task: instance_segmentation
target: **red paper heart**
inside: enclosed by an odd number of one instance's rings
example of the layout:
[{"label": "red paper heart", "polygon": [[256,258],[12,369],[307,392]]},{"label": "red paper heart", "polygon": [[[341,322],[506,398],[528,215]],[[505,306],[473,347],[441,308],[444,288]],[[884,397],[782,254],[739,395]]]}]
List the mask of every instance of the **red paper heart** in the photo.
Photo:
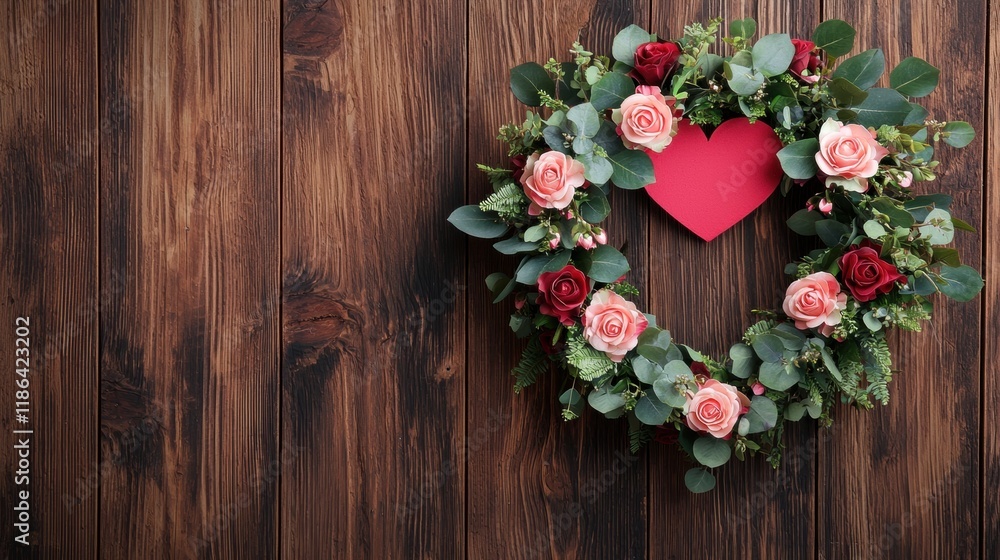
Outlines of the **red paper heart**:
[{"label": "red paper heart", "polygon": [[744,117],[723,122],[708,139],[702,129],[686,120],[680,121],[678,133],[661,153],[648,152],[653,162],[656,181],[645,188],[654,201],[679,222],[705,241],[709,241],[740,221],[765,201],[778,186],[783,173],[777,155],[782,145],[772,128],[759,121],[752,124]]}]

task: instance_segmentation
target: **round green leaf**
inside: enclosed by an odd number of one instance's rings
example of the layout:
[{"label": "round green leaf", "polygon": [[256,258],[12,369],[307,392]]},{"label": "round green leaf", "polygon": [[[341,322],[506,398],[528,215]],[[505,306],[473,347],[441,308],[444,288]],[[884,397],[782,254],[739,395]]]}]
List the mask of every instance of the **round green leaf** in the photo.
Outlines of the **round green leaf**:
[{"label": "round green leaf", "polygon": [[510,73],[510,87],[516,98],[526,105],[536,107],[541,105],[541,98],[538,92],[543,91],[551,96],[555,97],[555,83],[547,71],[540,65],[534,62],[527,62],[512,69]]},{"label": "round green leaf", "polygon": [[825,21],[819,24],[813,33],[812,40],[817,48],[824,50],[828,55],[836,57],[842,56],[850,52],[853,48],[856,32],[853,27],[843,20],[835,19]]},{"label": "round green leaf", "polygon": [[787,224],[791,230],[800,235],[807,236],[817,235],[815,226],[816,222],[823,218],[823,215],[819,212],[806,209],[801,209],[797,211],[788,219]]},{"label": "round green leaf", "polygon": [[645,43],[650,42],[652,38],[650,34],[639,26],[633,24],[624,29],[617,34],[613,41],[612,52],[614,59],[630,66],[634,66],[634,56],[636,51],[639,46]]},{"label": "round green leaf", "polygon": [[629,271],[629,264],[623,255],[616,249],[609,245],[600,245],[596,249],[584,253],[577,261],[578,266],[589,277],[597,282],[610,283],[615,281]]},{"label": "round green leaf", "polygon": [[984,285],[983,280],[979,273],[974,269],[966,265],[958,267],[942,266],[939,273],[940,277],[943,281],[939,286],[940,291],[949,297],[958,301],[963,302],[970,301],[980,292]]},{"label": "round green leaf", "polygon": [[885,63],[884,54],[881,49],[871,49],[841,62],[832,74],[832,78],[844,78],[862,90],[867,90],[877,83],[884,71]]},{"label": "round green leaf", "polygon": [[766,362],[761,365],[759,376],[760,382],[766,387],[778,391],[785,391],[799,382],[800,378],[800,373],[791,366],[786,366],[780,363],[776,363]]},{"label": "round green leaf", "polygon": [[568,110],[566,116],[568,123],[568,127],[573,134],[578,137],[582,136],[590,138],[596,135],[601,125],[601,119],[599,114],[591,103],[583,103],[574,106]]},{"label": "round green leaf", "polygon": [[631,78],[623,74],[616,72],[609,72],[602,77],[598,83],[594,85],[591,91],[591,104],[596,110],[601,111],[611,108],[618,108],[624,100],[635,92],[635,85]]},{"label": "round green leaf", "polygon": [[765,362],[776,363],[781,361],[784,351],[784,345],[781,339],[772,334],[763,334],[755,337],[752,344],[754,350],[761,360]]},{"label": "round green leaf", "polygon": [[732,454],[732,449],[727,441],[711,437],[701,437],[694,442],[693,449],[694,458],[700,463],[710,468],[716,468],[726,463],[730,458]]},{"label": "round green leaf", "polygon": [[612,393],[608,391],[608,387],[602,387],[601,389],[593,391],[588,395],[588,402],[590,406],[602,414],[606,414],[622,407],[625,405],[625,398],[620,394]]},{"label": "round green leaf", "polygon": [[810,179],[816,175],[818,168],[815,157],[819,149],[819,141],[814,138],[808,138],[791,143],[780,150],[777,154],[783,170],[790,178],[802,180]]},{"label": "round green leaf", "polygon": [[756,396],[752,398],[750,409],[745,417],[749,422],[748,434],[758,433],[767,431],[774,427],[777,423],[778,416],[777,407],[773,401],[763,396]]},{"label": "round green leaf", "polygon": [[636,357],[632,361],[633,369],[638,379],[642,382],[651,385],[660,377],[664,374],[663,369],[660,365],[649,359],[641,355]]},{"label": "round green leaf", "polygon": [[671,409],[665,404],[645,394],[636,404],[634,411],[636,418],[645,425],[658,426],[663,424],[670,413]]},{"label": "round green leaf", "polygon": [[752,38],[756,31],[756,22],[751,18],[733,20],[730,24],[730,35],[733,37],[740,37],[746,39]]},{"label": "round green leaf", "polygon": [[684,478],[686,487],[693,493],[702,493],[710,491],[715,487],[716,481],[715,477],[711,473],[704,469],[700,468],[692,468],[687,471]]},{"label": "round green leaf", "polygon": [[890,86],[902,94],[911,97],[920,97],[928,95],[934,90],[938,83],[940,70],[918,57],[908,57],[899,63],[890,75]]},{"label": "round green leaf", "polygon": [[895,90],[886,88],[874,88],[868,91],[868,97],[859,105],[853,108],[858,112],[855,119],[860,124],[866,127],[873,127],[877,128],[883,125],[900,125],[912,111],[912,107],[905,97]]},{"label": "round green leaf", "polygon": [[656,180],[651,159],[645,152],[637,150],[624,150],[608,157],[613,167],[613,171],[611,179],[614,184],[620,188],[628,190],[634,190],[642,188]]},{"label": "round green leaf", "polygon": [[923,225],[919,228],[921,237],[926,238],[931,245],[939,246],[951,243],[954,237],[955,229],[952,223],[950,213],[946,210],[939,208],[934,208],[928,212],[924,221],[926,225]]},{"label": "round green leaf", "polygon": [[755,43],[752,49],[753,68],[767,77],[775,76],[784,73],[788,68],[795,54],[796,50],[788,34],[771,34],[763,37]]},{"label": "round green leaf", "polygon": [[732,372],[734,376],[744,379],[748,378],[756,371],[757,359],[753,350],[745,344],[741,343],[737,343],[731,347],[729,353],[730,357],[733,361]]},{"label": "round green leaf", "polygon": [[448,221],[461,231],[473,237],[488,239],[499,237],[508,231],[508,225],[500,220],[499,216],[494,212],[483,212],[478,205],[466,205],[457,209],[450,214]]},{"label": "round green leaf", "polygon": [[953,121],[947,123],[943,129],[942,139],[950,146],[957,148],[962,148],[970,144],[975,139],[975,131],[969,123],[962,121]]}]

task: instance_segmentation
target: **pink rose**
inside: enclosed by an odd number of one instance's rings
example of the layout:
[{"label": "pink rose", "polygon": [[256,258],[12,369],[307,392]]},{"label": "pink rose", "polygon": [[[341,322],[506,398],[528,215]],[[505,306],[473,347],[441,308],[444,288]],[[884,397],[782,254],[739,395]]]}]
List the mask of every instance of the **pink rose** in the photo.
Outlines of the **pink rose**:
[{"label": "pink rose", "polygon": [[531,201],[530,213],[535,216],[544,208],[563,209],[570,205],[577,188],[585,184],[583,164],[562,153],[555,151],[541,153],[537,152],[528,157],[520,181],[526,194]]},{"label": "pink rose", "polygon": [[687,425],[693,430],[709,434],[720,439],[729,439],[740,415],[748,411],[750,404],[749,399],[732,386],[710,378],[705,383],[700,385],[696,393],[688,392],[684,410]]},{"label": "pink rose", "polygon": [[913,180],[913,176],[912,172],[908,171],[902,171],[902,177],[899,181],[899,186],[903,188],[907,188],[911,186]]},{"label": "pink rose", "polygon": [[592,236],[588,234],[582,234],[577,240],[576,246],[586,250],[590,250],[597,246],[596,242]]},{"label": "pink rose", "polygon": [[802,330],[818,327],[825,325],[831,327],[841,323],[841,310],[846,308],[847,295],[842,293],[840,285],[834,276],[826,272],[817,272],[795,281],[788,287],[783,304],[783,310],[788,317],[794,320],[796,328]]},{"label": "pink rose", "polygon": [[610,290],[604,289],[595,293],[590,304],[585,311],[583,320],[585,339],[597,350],[605,352],[613,362],[620,363],[627,353],[636,347],[639,335],[646,329],[648,322],[644,315],[638,311],[635,305]]},{"label": "pink rose", "polygon": [[832,119],[827,119],[820,131],[818,137],[820,148],[815,158],[820,170],[828,176],[827,187],[837,184],[849,191],[860,192],[867,192],[868,185],[867,178],[874,176],[878,169],[879,161],[890,152],[878,143],[872,130],[856,124],[845,125]]},{"label": "pink rose", "polygon": [[818,208],[821,212],[825,214],[829,214],[833,209],[833,204],[829,201],[825,199],[821,199],[818,204]]},{"label": "pink rose", "polygon": [[674,97],[665,98],[657,86],[638,86],[635,93],[624,100],[620,109],[613,110],[612,117],[618,128],[618,132],[627,148],[632,149],[648,149],[659,153],[671,142],[672,138],[677,132],[677,121],[674,117],[673,111]]},{"label": "pink rose", "polygon": [[753,393],[758,396],[763,395],[766,391],[765,386],[758,381],[753,384],[751,388]]}]

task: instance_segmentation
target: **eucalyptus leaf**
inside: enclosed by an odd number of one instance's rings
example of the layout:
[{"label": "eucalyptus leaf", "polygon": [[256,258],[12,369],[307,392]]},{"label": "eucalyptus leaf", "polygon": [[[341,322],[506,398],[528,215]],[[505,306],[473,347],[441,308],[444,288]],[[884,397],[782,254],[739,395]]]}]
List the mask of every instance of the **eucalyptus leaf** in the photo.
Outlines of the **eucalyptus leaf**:
[{"label": "eucalyptus leaf", "polygon": [[587,189],[587,199],[579,205],[580,214],[583,219],[592,224],[596,224],[601,222],[609,215],[611,208],[606,195],[598,189]]},{"label": "eucalyptus leaf", "polygon": [[941,292],[947,296],[957,301],[962,302],[971,301],[982,289],[984,284],[981,276],[976,270],[966,265],[956,267],[942,266],[939,273],[943,283],[938,286]]},{"label": "eucalyptus leaf", "polygon": [[734,376],[744,379],[749,378],[756,370],[758,361],[755,353],[752,348],[742,343],[737,343],[730,348],[729,355],[733,362],[732,367],[732,372]]},{"label": "eucalyptus leaf", "polygon": [[716,479],[711,473],[704,469],[700,468],[691,468],[685,473],[684,480],[686,487],[693,493],[704,493],[712,490],[716,484]]},{"label": "eucalyptus leaf", "polygon": [[629,271],[629,264],[621,252],[609,245],[600,245],[592,251],[586,252],[582,258],[578,259],[578,264],[588,277],[598,282],[610,283],[615,281]]},{"label": "eucalyptus leaf", "polygon": [[805,180],[810,179],[816,175],[818,168],[815,157],[819,150],[819,142],[814,137],[797,141],[787,145],[783,148],[777,154],[783,170],[791,179]]},{"label": "eucalyptus leaf", "polygon": [[753,45],[752,54],[753,68],[765,76],[776,76],[787,71],[796,51],[794,46],[788,34],[770,34],[761,38]]},{"label": "eucalyptus leaf", "polygon": [[788,219],[787,224],[791,230],[800,235],[807,236],[811,236],[816,234],[816,222],[823,219],[823,215],[818,212],[805,209],[801,209],[797,211]]},{"label": "eucalyptus leaf", "polygon": [[508,231],[509,226],[501,220],[496,212],[483,212],[478,205],[467,205],[458,208],[450,214],[448,221],[457,228],[468,235],[479,238],[490,239],[500,237]]},{"label": "eucalyptus leaf", "polygon": [[603,414],[609,413],[625,405],[625,398],[619,393],[613,393],[609,392],[609,388],[606,386],[591,392],[588,396],[588,402],[592,408]]},{"label": "eucalyptus leaf", "polygon": [[924,220],[925,224],[919,228],[921,237],[926,238],[930,244],[935,246],[946,245],[952,242],[955,232],[950,213],[946,210],[939,208],[933,208],[927,215]]},{"label": "eucalyptus leaf", "polygon": [[608,157],[613,167],[612,182],[620,188],[628,190],[640,189],[656,180],[651,159],[645,152],[637,150],[625,150]]},{"label": "eucalyptus leaf", "polygon": [[555,97],[555,84],[549,73],[540,65],[534,62],[528,62],[513,68],[510,72],[510,87],[516,98],[526,105],[536,107],[541,106],[540,91]]},{"label": "eucalyptus leaf", "polygon": [[708,436],[709,437],[701,437],[694,442],[693,449],[694,458],[700,463],[710,468],[715,468],[723,465],[729,460],[732,454],[732,449],[727,441]]},{"label": "eucalyptus leaf", "polygon": [[778,416],[777,405],[770,399],[761,395],[752,397],[750,409],[745,417],[749,422],[748,434],[761,433],[769,430],[777,424]]},{"label": "eucalyptus leaf", "polygon": [[916,57],[908,57],[899,63],[890,74],[890,86],[905,96],[916,97],[922,97],[930,94],[938,84],[940,70],[921,59]]},{"label": "eucalyptus leaf", "polygon": [[575,135],[590,138],[596,135],[601,125],[601,119],[599,114],[592,104],[588,103],[582,103],[569,109],[567,113],[568,129]]},{"label": "eucalyptus leaf", "polygon": [[632,366],[637,378],[642,382],[651,385],[664,373],[662,366],[656,362],[641,355],[632,359]]},{"label": "eucalyptus leaf", "polygon": [[595,84],[591,90],[591,96],[590,101],[592,105],[597,111],[601,111],[611,108],[618,108],[624,100],[635,92],[635,85],[631,78],[623,74],[616,72],[609,72],[604,75],[597,84]]},{"label": "eucalyptus leaf", "polygon": [[756,32],[756,23],[754,19],[750,18],[746,18],[744,19],[738,19],[731,21],[730,25],[729,32],[732,37],[740,37],[746,39],[752,38]]},{"label": "eucalyptus leaf", "polygon": [[953,121],[948,123],[944,126],[942,137],[943,141],[950,146],[957,148],[963,148],[970,144],[975,139],[975,131],[969,123],[962,121]]},{"label": "eucalyptus leaf", "polygon": [[569,262],[572,252],[564,250],[558,252],[531,257],[524,262],[519,268],[516,274],[516,280],[520,283],[526,285],[533,285],[537,284],[539,275],[544,272],[554,272],[564,267]]},{"label": "eucalyptus leaf", "polygon": [[730,62],[726,64],[729,69],[730,78],[728,80],[731,89],[739,95],[746,96],[755,94],[763,85],[766,79],[764,75],[760,72],[748,67]]},{"label": "eucalyptus leaf", "polygon": [[772,334],[762,334],[756,336],[753,341],[752,346],[756,354],[762,361],[774,363],[780,362],[783,356],[784,350],[784,345],[781,339]]},{"label": "eucalyptus leaf", "polygon": [[817,48],[824,50],[828,55],[836,57],[842,56],[850,52],[853,48],[856,32],[852,26],[843,20],[836,19],[832,19],[822,22],[817,26],[812,35],[812,40]]},{"label": "eucalyptus leaf", "polygon": [[630,66],[634,66],[634,56],[636,51],[639,46],[652,40],[652,38],[649,33],[638,26],[633,24],[624,29],[617,34],[613,41],[612,52],[614,59]]},{"label": "eucalyptus leaf", "polygon": [[868,91],[868,97],[860,104],[853,108],[857,111],[856,121],[863,126],[877,128],[883,125],[901,125],[913,109],[910,104],[897,90],[885,88],[874,88]]},{"label": "eucalyptus leaf", "polygon": [[776,391],[785,391],[797,384],[801,377],[798,371],[792,367],[777,363],[766,362],[761,365],[759,377],[759,381],[765,386]]},{"label": "eucalyptus leaf", "polygon": [[645,395],[637,401],[634,411],[636,418],[644,424],[652,426],[658,426],[664,424],[672,409],[657,399],[652,397]]},{"label": "eucalyptus leaf", "polygon": [[816,231],[821,240],[829,247],[833,247],[839,245],[842,241],[844,236],[850,233],[851,227],[834,219],[824,219],[816,222]]},{"label": "eucalyptus leaf", "polygon": [[866,91],[876,83],[884,72],[885,64],[884,52],[880,49],[870,49],[843,61],[839,64],[832,74],[832,78],[845,78],[859,88]]}]

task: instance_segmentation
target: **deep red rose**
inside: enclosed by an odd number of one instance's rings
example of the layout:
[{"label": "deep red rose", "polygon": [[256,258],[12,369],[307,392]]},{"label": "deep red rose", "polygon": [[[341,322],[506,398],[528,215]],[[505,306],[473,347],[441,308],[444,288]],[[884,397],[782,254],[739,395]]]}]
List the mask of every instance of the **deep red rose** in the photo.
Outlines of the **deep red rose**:
[{"label": "deep red rose", "polygon": [[580,313],[580,309],[590,291],[589,282],[583,272],[571,265],[566,265],[560,271],[543,273],[539,276],[538,283],[539,296],[537,300],[541,313],[557,318],[563,325],[570,326],[574,324]]},{"label": "deep red rose", "polygon": [[874,243],[866,242],[859,246],[855,245],[839,259],[839,264],[844,283],[857,301],[862,302],[872,301],[877,295],[889,293],[896,282],[904,282],[906,278],[898,270],[894,265],[881,259],[879,255],[881,248]]},{"label": "deep red rose", "polygon": [[690,366],[691,371],[697,376],[700,375],[710,379],[711,376],[711,372],[704,363],[700,362],[693,362]]},{"label": "deep red rose", "polygon": [[547,331],[542,331],[539,335],[539,340],[543,351],[548,355],[552,355],[562,351],[565,345],[564,339],[557,344],[553,343],[555,332],[554,330],[549,330]]},{"label": "deep red rose", "polygon": [[638,47],[635,53],[633,70],[629,76],[638,81],[640,85],[661,86],[665,79],[673,71],[682,52],[676,43],[662,41],[644,43]]},{"label": "deep red rose", "polygon": [[655,432],[654,439],[657,443],[670,445],[676,443],[678,440],[679,433],[673,425],[662,425],[656,427]]},{"label": "deep red rose", "polygon": [[527,160],[527,156],[520,154],[510,159],[510,162],[513,168],[513,173],[512,173],[514,181],[519,181],[523,173]]},{"label": "deep red rose", "polygon": [[[792,42],[795,47],[796,51],[789,68],[790,72],[803,81],[809,83],[814,83],[819,80],[818,72],[823,66],[822,60],[812,41],[800,39],[792,39]],[[808,70],[808,75],[802,75],[805,70]]]}]

